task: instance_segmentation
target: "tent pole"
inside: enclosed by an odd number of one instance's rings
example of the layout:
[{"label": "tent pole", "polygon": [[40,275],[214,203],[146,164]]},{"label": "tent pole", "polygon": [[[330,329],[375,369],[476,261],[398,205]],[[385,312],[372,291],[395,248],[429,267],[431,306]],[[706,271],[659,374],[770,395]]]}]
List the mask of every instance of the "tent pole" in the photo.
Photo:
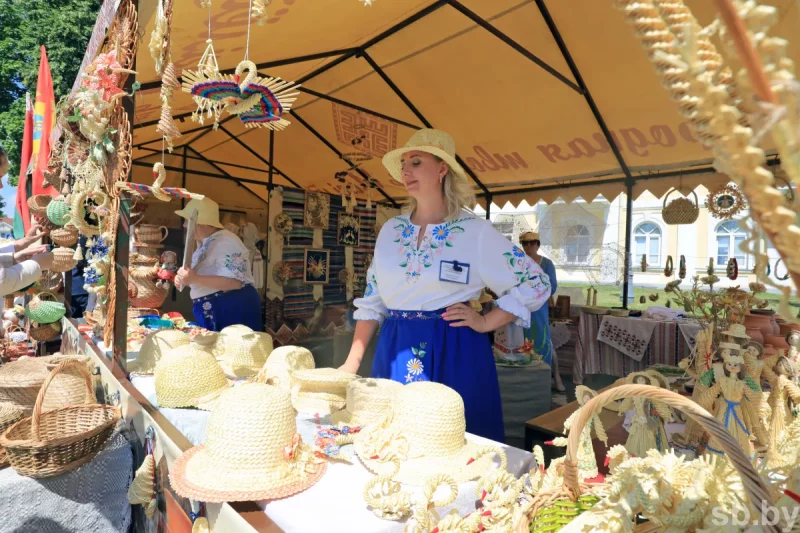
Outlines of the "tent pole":
[{"label": "tent pole", "polygon": [[622,301],[623,308],[627,310],[629,297],[633,297],[633,287],[631,283],[632,279],[632,247],[631,236],[633,208],[633,189],[634,179],[626,180],[626,210],[625,233],[625,254],[624,275]]},{"label": "tent pole", "polygon": [[[266,224],[267,228],[264,249],[265,256],[266,260],[264,262],[265,275],[264,288],[264,298],[267,306],[269,302],[267,299],[267,287],[266,276],[269,263],[270,253],[269,244],[270,238],[270,211],[271,197],[274,186],[273,183],[273,166],[270,165],[267,188],[268,190],[267,220]],[[270,130],[269,139],[269,160],[274,162],[274,130]],[[265,330],[267,316],[266,312],[264,318],[265,322]]]},{"label": "tent pole", "polygon": [[486,214],[485,216],[486,220],[490,220],[490,216],[492,200],[492,196],[490,192],[486,197]]}]

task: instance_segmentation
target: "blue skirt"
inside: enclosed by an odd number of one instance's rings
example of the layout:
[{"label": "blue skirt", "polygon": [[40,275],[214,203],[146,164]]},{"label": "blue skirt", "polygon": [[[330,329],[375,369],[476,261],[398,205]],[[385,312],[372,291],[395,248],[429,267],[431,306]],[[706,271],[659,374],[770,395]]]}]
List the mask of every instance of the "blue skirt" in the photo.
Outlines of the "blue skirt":
[{"label": "blue skirt", "polygon": [[433,381],[449,386],[461,395],[465,405],[466,428],[468,432],[499,442],[504,442],[504,427],[498,378],[488,335],[479,333],[468,327],[452,327],[440,315],[445,311],[400,311],[390,310],[380,332],[372,369],[372,377],[391,379],[404,384],[416,381]]},{"label": "blue skirt", "polygon": [[261,300],[257,291],[252,285],[246,285],[239,289],[231,291],[221,291],[193,300],[193,311],[197,323],[202,327],[212,331],[218,331],[230,325],[243,324],[255,331],[263,331],[264,324],[262,318]]}]

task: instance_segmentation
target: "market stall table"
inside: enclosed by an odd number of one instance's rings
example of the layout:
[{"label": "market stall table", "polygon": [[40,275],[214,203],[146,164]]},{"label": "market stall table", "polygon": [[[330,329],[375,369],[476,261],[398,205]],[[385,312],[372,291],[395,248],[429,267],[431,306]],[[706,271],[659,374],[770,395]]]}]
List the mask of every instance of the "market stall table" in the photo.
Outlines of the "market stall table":
[{"label": "market stall table", "polygon": [[[593,314],[582,310],[579,320],[578,333],[575,350],[575,360],[573,370],[573,382],[577,385],[583,383],[584,375],[603,374],[619,377],[624,377],[633,372],[642,371],[654,365],[677,366],[680,360],[691,354],[694,335],[700,328],[696,321],[654,321],[638,318],[623,318]],[[636,342],[627,330],[635,331],[637,327],[649,322],[652,327],[652,333],[640,353],[640,361],[618,349],[597,338],[604,324],[623,324],[616,332],[618,337],[627,337],[631,343]]]}]

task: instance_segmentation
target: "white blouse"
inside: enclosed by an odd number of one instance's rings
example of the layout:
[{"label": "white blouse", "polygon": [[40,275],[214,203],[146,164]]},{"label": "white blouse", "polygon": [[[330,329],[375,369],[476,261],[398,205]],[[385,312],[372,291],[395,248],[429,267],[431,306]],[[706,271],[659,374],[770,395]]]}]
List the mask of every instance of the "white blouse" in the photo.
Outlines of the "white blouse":
[{"label": "white blouse", "polygon": [[434,311],[459,303],[477,299],[486,286],[498,295],[497,305],[503,310],[516,316],[516,324],[529,328],[531,313],[539,309],[551,295],[549,278],[536,263],[495,229],[490,222],[464,210],[457,219],[438,224],[428,224],[419,248],[417,244],[421,227],[412,223],[406,215],[392,218],[384,224],[377,239],[374,257],[367,274],[367,285],[363,298],[355,299],[354,319],[382,321],[389,310],[412,311]]},{"label": "white blouse", "polygon": [[[249,261],[249,252],[240,239],[234,234],[227,230],[220,230],[203,240],[201,244],[194,253],[192,257],[191,266],[198,275],[218,276],[236,279],[240,281],[245,285],[255,285]],[[199,285],[191,285],[190,295],[193,300],[217,292],[218,290]]]}]

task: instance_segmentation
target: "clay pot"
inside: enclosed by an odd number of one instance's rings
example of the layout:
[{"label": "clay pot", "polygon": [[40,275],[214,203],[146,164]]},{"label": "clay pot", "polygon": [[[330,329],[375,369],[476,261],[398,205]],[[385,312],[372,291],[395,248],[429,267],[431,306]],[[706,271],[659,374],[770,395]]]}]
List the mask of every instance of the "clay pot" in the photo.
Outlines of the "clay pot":
[{"label": "clay pot", "polygon": [[785,323],[779,324],[779,333],[784,336],[793,331],[800,331],[800,324],[793,323],[787,322],[783,322]]},{"label": "clay pot", "polygon": [[790,346],[786,341],[784,336],[778,335],[770,335],[765,337],[765,342],[771,345],[776,349],[789,350]]},{"label": "clay pot", "polygon": [[764,344],[764,338],[761,332],[758,328],[747,328],[746,333],[750,338],[751,341],[756,342],[762,345]]},{"label": "clay pot", "polygon": [[747,329],[756,328],[761,332],[762,336],[773,335],[773,326],[769,315],[756,313],[746,314],[744,323]]}]

